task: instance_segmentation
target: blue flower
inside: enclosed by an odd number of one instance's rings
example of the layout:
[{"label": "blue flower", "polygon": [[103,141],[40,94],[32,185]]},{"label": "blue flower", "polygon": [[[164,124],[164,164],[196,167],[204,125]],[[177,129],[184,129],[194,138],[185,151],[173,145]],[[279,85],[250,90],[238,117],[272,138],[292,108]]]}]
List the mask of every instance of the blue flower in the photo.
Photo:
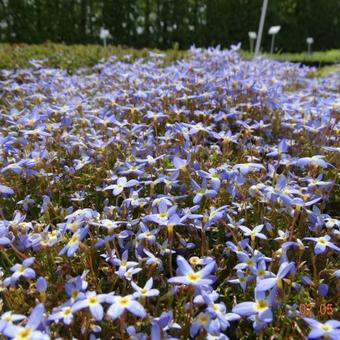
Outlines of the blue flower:
[{"label": "blue flower", "polygon": [[280,266],[277,274],[275,277],[267,278],[258,281],[256,287],[257,291],[265,291],[273,288],[274,287],[281,289],[283,285],[283,283],[282,279],[295,269],[295,265],[294,262],[283,262]]},{"label": "blue flower", "polygon": [[25,326],[19,326],[12,324],[7,324],[3,331],[4,335],[11,338],[16,339],[43,340],[47,340],[51,338],[48,335],[38,330],[39,327],[43,320],[44,306],[43,304],[38,304],[31,313]]},{"label": "blue flower", "polygon": [[47,282],[45,278],[43,277],[39,277],[36,284],[36,289],[37,287],[38,292],[42,293],[46,292],[47,288]]},{"label": "blue flower", "polygon": [[107,315],[113,320],[114,320],[120,317],[126,310],[133,314],[134,315],[142,319],[146,317],[146,312],[144,308],[139,302],[135,300],[134,296],[130,295],[127,295],[123,297],[121,296],[114,296],[113,299],[113,303],[109,308],[107,312]]},{"label": "blue flower", "polygon": [[303,168],[307,166],[318,166],[322,168],[327,168],[328,166],[327,162],[324,161],[324,156],[319,155],[315,155],[311,157],[306,157],[300,158],[294,162],[298,167]]},{"label": "blue flower", "polygon": [[0,318],[0,332],[4,331],[2,330],[8,325],[6,324],[11,324],[15,322],[25,320],[26,318],[26,316],[21,314],[15,314],[10,311],[6,311],[8,312],[3,313]]},{"label": "blue flower", "polygon": [[88,284],[84,279],[85,274],[86,276],[86,271],[82,276],[78,276],[74,278],[71,278],[65,285],[65,291],[67,295],[71,298],[71,302],[73,302],[79,299],[84,299],[85,297],[85,292],[88,286]]},{"label": "blue flower", "polygon": [[306,240],[310,240],[316,242],[316,244],[314,250],[315,254],[318,254],[316,255],[323,253],[326,249],[326,247],[328,247],[336,251],[336,252],[340,252],[340,248],[339,248],[334,244],[331,242],[330,241],[331,237],[328,235],[323,236],[325,237],[317,237],[319,238],[311,237],[307,237],[303,238]]},{"label": "blue flower", "polygon": [[189,263],[183,257],[179,255],[177,258],[177,263],[178,269],[177,267],[178,276],[170,278],[167,282],[171,283],[189,285],[197,286],[197,287],[206,285],[210,285],[214,282],[210,277],[211,273],[214,271],[216,266],[215,261],[212,261],[199,271],[195,272],[191,267]]},{"label": "blue flower", "polygon": [[33,263],[35,259],[36,258],[32,257],[26,259],[21,263],[23,264],[16,264],[9,269],[13,273],[11,277],[4,280],[4,284],[7,285],[15,285],[16,282],[22,277],[29,279],[31,279],[35,278],[35,271],[31,268],[30,267]]},{"label": "blue flower", "polygon": [[167,226],[171,218],[179,219],[176,214],[177,206],[172,206],[172,207],[168,209],[168,207],[165,201],[161,200],[159,204],[159,212],[160,213],[147,215],[144,219],[145,222],[153,222],[158,224],[162,226]]},{"label": "blue flower", "polygon": [[138,181],[133,179],[128,181],[126,177],[120,177],[117,181],[117,183],[112,185],[110,185],[104,188],[103,190],[113,190],[113,195],[116,196],[117,196],[123,192],[125,188],[129,188],[133,186],[135,186],[140,183]]},{"label": "blue flower", "polygon": [[71,310],[72,308],[72,313],[74,313],[80,310],[88,307],[93,317],[97,320],[102,320],[103,318],[104,312],[103,308],[101,304],[108,301],[107,300],[111,297],[107,294],[98,294],[97,296],[96,292],[87,292],[84,299],[78,301],[73,304]]},{"label": "blue flower", "polygon": [[299,315],[300,314],[298,309],[298,305],[296,304],[292,304],[294,305],[286,305],[286,309],[289,317],[295,317]]},{"label": "blue flower", "polygon": [[128,261],[128,250],[125,250],[122,255],[122,259],[121,260],[117,258],[112,261],[112,264],[120,267],[118,269],[115,273],[121,278],[123,278],[124,274],[126,273],[128,269],[135,267],[138,265],[138,262],[134,261]]},{"label": "blue flower", "polygon": [[7,186],[0,184],[0,194],[7,195],[12,195],[14,194],[14,190],[11,188]]},{"label": "blue flower", "polygon": [[198,315],[193,321],[191,324],[190,329],[190,335],[193,339],[197,334],[201,329],[205,329],[207,333],[214,334],[219,333],[219,326],[218,322],[213,322],[213,321],[208,313],[201,312]]},{"label": "blue flower", "polygon": [[216,192],[220,189],[221,185],[221,181],[220,176],[217,170],[213,168],[212,168],[208,170],[208,172],[201,170],[198,171],[198,174],[202,177],[211,181],[211,186]]},{"label": "blue flower", "polygon": [[261,291],[255,290],[255,302],[248,301],[237,304],[232,310],[232,312],[240,315],[241,316],[246,316],[248,317],[254,315],[258,316],[259,319],[264,322],[267,323],[271,322],[273,318],[272,310],[270,309],[271,305],[271,300],[267,299],[265,293]]},{"label": "blue flower", "polygon": [[193,188],[196,193],[193,199],[193,204],[195,204],[199,203],[202,199],[204,196],[211,198],[215,197],[217,194],[217,192],[215,190],[207,189],[207,181],[203,179],[202,186],[201,188],[192,178],[191,183],[191,184]]},{"label": "blue flower", "polygon": [[181,329],[181,326],[173,321],[173,313],[170,309],[170,311],[164,312],[158,317],[153,319],[151,323],[152,324],[151,333],[151,340],[158,340],[162,338],[162,334],[166,339],[166,331],[173,328],[179,330]]},{"label": "blue flower", "polygon": [[256,226],[254,229],[250,229],[247,227],[240,225],[238,228],[242,230],[244,234],[244,236],[250,236],[250,237],[253,241],[255,238],[255,237],[263,239],[267,239],[267,237],[262,233],[261,232],[264,226],[263,224]]},{"label": "blue flower", "polygon": [[308,339],[318,339],[322,337],[328,337],[333,340],[338,340],[340,337],[340,322],[336,320],[329,320],[324,323],[320,323],[320,322],[314,319],[310,318],[304,318],[304,319],[312,328],[309,334],[308,335]]},{"label": "blue flower", "polygon": [[142,288],[133,282],[131,282],[131,286],[135,291],[136,292],[132,295],[137,298],[144,297],[150,297],[159,295],[159,293],[160,293],[158,289],[152,289],[153,281],[153,280],[151,277],[146,283],[144,287]]},{"label": "blue flower", "polygon": [[59,322],[61,320],[66,325],[70,325],[73,320],[74,315],[73,312],[74,312],[71,307],[70,305],[65,305],[63,306],[55,309],[48,319],[55,322]]},{"label": "blue flower", "polygon": [[80,246],[81,242],[86,236],[88,232],[89,228],[87,227],[81,229],[76,231],[73,235],[69,241],[59,253],[59,255],[64,255],[66,252],[66,254],[68,257],[72,257]]},{"label": "blue flower", "polygon": [[323,297],[324,297],[328,294],[329,288],[329,286],[328,285],[324,283],[320,283],[318,287],[318,294]]},{"label": "blue flower", "polygon": [[240,284],[241,287],[243,291],[245,291],[249,282],[252,280],[252,276],[245,274],[246,273],[240,270],[237,270],[237,274],[236,272],[238,278],[236,279],[232,279],[228,280],[229,283],[236,284]]}]

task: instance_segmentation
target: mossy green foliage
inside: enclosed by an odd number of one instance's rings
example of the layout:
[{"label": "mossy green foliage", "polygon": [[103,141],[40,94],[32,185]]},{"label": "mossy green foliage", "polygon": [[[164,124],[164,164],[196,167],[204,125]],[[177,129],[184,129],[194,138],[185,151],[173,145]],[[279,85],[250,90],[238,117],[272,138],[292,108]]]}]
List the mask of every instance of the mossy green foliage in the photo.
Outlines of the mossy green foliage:
[{"label": "mossy green foliage", "polygon": [[[28,67],[30,59],[48,59],[45,66],[61,68],[64,68],[71,72],[81,67],[92,67],[102,58],[106,59],[113,55],[117,56],[121,60],[127,60],[125,55],[131,55],[130,61],[133,61],[140,57],[147,58],[150,51],[165,53],[165,65],[187,56],[188,52],[183,50],[173,49],[163,51],[146,49],[138,49],[115,46],[109,46],[105,47],[98,45],[70,45],[49,43],[35,45],[25,44],[0,44],[0,69],[22,68]],[[294,54],[289,54],[285,53],[270,55],[265,54],[266,57],[272,58],[277,60],[299,62],[319,66],[340,63],[340,50],[332,50],[323,52],[315,52],[310,55],[306,53]],[[243,58],[249,59],[253,56],[247,51],[241,50],[240,52]],[[329,66],[326,70],[326,72],[337,68],[333,66],[330,70]],[[324,72],[320,71],[316,75],[323,75]]]},{"label": "mossy green foliage", "polygon": [[[101,59],[107,59],[113,55],[117,56],[119,59],[127,61],[127,55],[131,55],[130,61],[132,62],[138,58],[147,58],[150,51],[157,52],[162,52],[158,50],[125,48],[112,46],[104,47],[100,45],[70,45],[50,43],[40,44],[4,44],[0,44],[0,69],[22,68],[30,66],[29,61],[32,59],[48,59],[45,66],[60,68],[64,68],[72,72],[81,67],[89,67],[93,66]],[[165,62],[167,64],[184,57],[188,52],[175,49],[162,51],[166,55]]]}]

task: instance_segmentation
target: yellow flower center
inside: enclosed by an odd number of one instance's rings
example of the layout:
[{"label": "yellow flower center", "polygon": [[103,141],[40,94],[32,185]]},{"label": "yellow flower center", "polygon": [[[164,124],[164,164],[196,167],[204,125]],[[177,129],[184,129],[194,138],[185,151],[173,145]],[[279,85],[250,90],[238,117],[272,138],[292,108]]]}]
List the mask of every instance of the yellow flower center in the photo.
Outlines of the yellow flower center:
[{"label": "yellow flower center", "polygon": [[77,223],[71,223],[70,225],[69,223],[68,229],[74,232],[77,230]]},{"label": "yellow flower center", "polygon": [[140,291],[141,294],[143,295],[147,294],[148,290],[146,288],[142,288]]},{"label": "yellow flower center", "polygon": [[208,315],[204,314],[201,315],[197,317],[199,318],[197,320],[200,325],[204,325],[208,323],[209,319]]},{"label": "yellow flower center", "polygon": [[188,276],[186,276],[189,281],[196,282],[200,280],[200,275],[196,273],[192,272],[188,274],[186,275]]},{"label": "yellow flower center", "polygon": [[33,126],[35,122],[35,120],[33,119],[29,119],[27,123],[29,126]]},{"label": "yellow flower center", "polygon": [[127,297],[124,297],[120,298],[118,302],[121,306],[126,307],[129,303],[129,298]]},{"label": "yellow flower center", "polygon": [[324,332],[328,332],[331,331],[331,327],[327,325],[321,325],[320,327]]},{"label": "yellow flower center", "polygon": [[210,217],[213,218],[217,213],[217,211],[215,210],[210,213]]},{"label": "yellow flower center", "polygon": [[18,267],[18,272],[23,273],[25,271],[25,267],[22,265],[20,265],[19,269]]},{"label": "yellow flower center", "polygon": [[268,308],[268,305],[266,301],[261,299],[262,300],[257,301],[255,308],[258,311],[262,311]]},{"label": "yellow flower center", "polygon": [[258,276],[264,276],[265,275],[265,271],[262,269],[258,271]]},{"label": "yellow flower center", "polygon": [[212,307],[215,312],[219,312],[219,308],[217,304],[213,304]]},{"label": "yellow flower center", "polygon": [[32,332],[31,328],[26,328],[22,330],[18,332],[18,333],[15,338],[15,339],[20,340],[24,340],[29,339],[30,335],[31,337]]},{"label": "yellow flower center", "polygon": [[2,318],[2,319],[8,322],[12,321],[12,315],[10,314],[6,315]]},{"label": "yellow flower center", "polygon": [[74,299],[76,299],[78,295],[78,290],[76,289],[74,289],[71,294],[71,297]]},{"label": "yellow flower center", "polygon": [[63,309],[62,314],[64,316],[69,316],[71,313],[71,308],[69,307],[67,307]]},{"label": "yellow flower center", "polygon": [[250,266],[254,265],[254,261],[252,259],[248,259],[246,262],[247,265]]},{"label": "yellow flower center", "polygon": [[76,235],[72,237],[69,243],[72,244],[74,244],[78,242],[79,238],[80,237]]},{"label": "yellow flower center", "polygon": [[159,215],[160,218],[164,218],[168,215],[167,214],[166,212],[163,212],[159,213]]},{"label": "yellow flower center", "polygon": [[96,296],[92,296],[87,299],[87,300],[89,304],[96,304],[97,302],[97,297]]},{"label": "yellow flower center", "polygon": [[323,245],[327,244],[327,240],[323,237],[321,237],[318,239],[318,243],[322,244]]},{"label": "yellow flower center", "polygon": [[200,260],[199,257],[193,256],[195,257],[191,257],[189,261],[191,263],[189,264],[196,265],[198,264]]},{"label": "yellow flower center", "polygon": [[58,236],[58,232],[59,231],[55,230],[50,233],[50,237],[57,237]]}]

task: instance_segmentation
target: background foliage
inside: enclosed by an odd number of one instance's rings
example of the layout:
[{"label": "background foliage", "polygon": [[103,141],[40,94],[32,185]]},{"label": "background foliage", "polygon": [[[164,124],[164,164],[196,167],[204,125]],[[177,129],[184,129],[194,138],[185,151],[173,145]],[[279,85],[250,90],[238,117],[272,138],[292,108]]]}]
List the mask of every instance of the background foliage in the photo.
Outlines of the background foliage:
[{"label": "background foliage", "polygon": [[[112,35],[109,43],[134,47],[155,47],[164,49],[174,47],[187,48],[194,43],[199,46],[223,45],[228,46],[233,43],[242,42],[244,48],[248,48],[248,30],[257,30],[262,0],[0,0],[0,42],[11,42],[41,43],[46,41],[63,42],[68,44],[81,43],[99,43],[99,28],[104,26],[109,29]],[[338,17],[340,10],[340,2],[336,0],[270,0],[265,27],[267,33],[269,26],[280,24],[282,28],[277,40],[277,46],[281,51],[300,52],[306,49],[306,36],[313,36],[315,40],[314,50],[325,50],[339,47],[340,25]],[[265,34],[263,45],[267,51],[270,43],[269,36]]]}]

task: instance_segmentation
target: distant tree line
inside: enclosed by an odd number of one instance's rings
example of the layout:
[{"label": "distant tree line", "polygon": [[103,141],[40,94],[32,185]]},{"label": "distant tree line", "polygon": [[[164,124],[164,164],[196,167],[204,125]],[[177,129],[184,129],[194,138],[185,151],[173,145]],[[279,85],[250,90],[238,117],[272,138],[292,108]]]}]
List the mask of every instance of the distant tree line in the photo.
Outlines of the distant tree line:
[{"label": "distant tree line", "polygon": [[[0,42],[11,42],[42,43],[46,41],[63,42],[68,44],[79,43],[100,43],[99,34],[100,28],[104,27],[110,31],[111,36],[108,42],[112,44],[136,47],[147,47],[170,48],[174,47],[187,48],[193,44],[200,46],[214,46],[219,44],[225,47],[240,41],[244,49],[249,47],[248,31],[257,31],[262,4],[262,0],[0,0]],[[315,42],[313,48],[317,50],[339,48],[340,40],[340,24],[339,20],[340,0],[269,0],[263,40],[263,48],[268,50],[270,41],[267,31],[271,25],[281,25],[282,29],[276,40],[279,50],[296,52],[306,50],[306,37],[312,36]]]}]

